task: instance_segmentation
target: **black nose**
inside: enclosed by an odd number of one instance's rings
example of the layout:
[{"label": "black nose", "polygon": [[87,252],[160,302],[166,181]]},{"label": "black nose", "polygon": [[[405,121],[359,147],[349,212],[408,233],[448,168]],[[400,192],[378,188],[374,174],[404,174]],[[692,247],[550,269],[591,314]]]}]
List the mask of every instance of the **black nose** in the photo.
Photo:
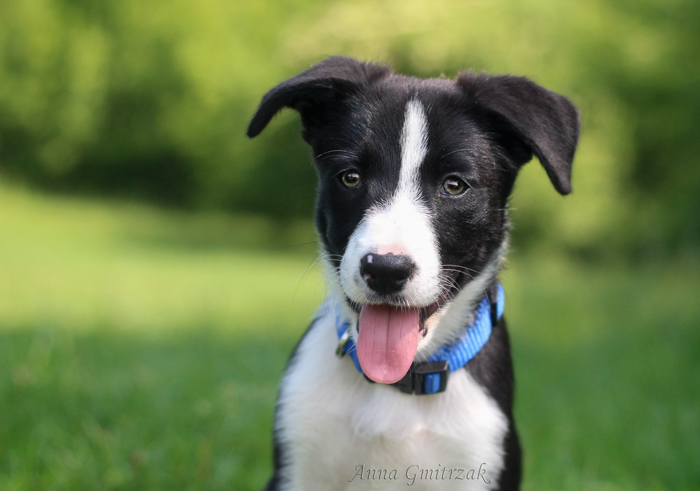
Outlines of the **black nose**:
[{"label": "black nose", "polygon": [[395,255],[391,253],[381,255],[371,253],[364,256],[360,262],[360,272],[363,278],[371,289],[380,294],[386,295],[398,292],[403,288],[408,279],[412,276],[416,269],[416,266],[409,256],[403,255]]}]

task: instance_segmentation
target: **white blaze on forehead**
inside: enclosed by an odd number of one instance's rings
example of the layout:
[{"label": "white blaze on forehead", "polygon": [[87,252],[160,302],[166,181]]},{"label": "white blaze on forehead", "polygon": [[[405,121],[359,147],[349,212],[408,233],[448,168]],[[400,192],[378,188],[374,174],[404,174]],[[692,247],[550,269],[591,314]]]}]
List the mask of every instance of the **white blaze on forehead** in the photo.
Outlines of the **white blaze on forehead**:
[{"label": "white blaze on forehead", "polygon": [[417,192],[418,176],[420,167],[427,153],[428,135],[428,128],[427,121],[422,104],[417,99],[412,99],[406,104],[405,118],[400,141],[401,149],[401,168],[397,196],[403,192]]},{"label": "white blaze on forehead", "polygon": [[419,170],[427,154],[428,134],[428,125],[424,109],[419,100],[413,99],[406,104],[405,117],[399,143],[401,150],[401,165],[397,187],[393,193],[368,210],[350,239],[341,264],[341,284],[345,294],[355,302],[367,303],[373,294],[359,273],[360,259],[368,253],[386,254],[390,253],[408,255],[417,266],[416,272],[407,283],[402,292],[403,300],[413,305],[426,306],[436,301],[440,294],[440,255],[429,209],[423,204],[420,193]]}]

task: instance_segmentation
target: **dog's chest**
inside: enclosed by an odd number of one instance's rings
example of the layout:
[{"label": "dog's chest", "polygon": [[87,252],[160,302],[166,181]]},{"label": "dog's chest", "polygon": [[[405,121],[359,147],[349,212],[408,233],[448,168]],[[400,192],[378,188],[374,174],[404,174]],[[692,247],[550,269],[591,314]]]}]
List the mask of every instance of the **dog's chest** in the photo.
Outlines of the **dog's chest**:
[{"label": "dog's chest", "polygon": [[277,436],[288,458],[282,470],[286,490],[401,489],[415,485],[417,489],[493,489],[503,466],[503,441],[509,423],[496,404],[464,369],[451,374],[447,392],[428,396],[405,395],[393,387],[369,383],[357,372],[350,359],[339,359],[332,353],[337,342],[333,319],[329,316],[318,321],[303,340],[283,380],[276,424]]}]

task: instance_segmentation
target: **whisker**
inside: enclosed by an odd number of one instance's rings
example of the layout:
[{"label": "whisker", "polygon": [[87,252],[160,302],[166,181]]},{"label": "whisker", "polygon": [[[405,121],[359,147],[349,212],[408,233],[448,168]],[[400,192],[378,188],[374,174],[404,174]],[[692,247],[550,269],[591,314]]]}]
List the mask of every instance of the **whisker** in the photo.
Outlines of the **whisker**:
[{"label": "whisker", "polygon": [[332,150],[329,150],[320,154],[315,156],[315,160],[319,160],[329,155],[333,154],[337,154],[344,155],[352,159],[358,158],[357,157],[357,155],[353,152],[343,149],[336,149]]},{"label": "whisker", "polygon": [[467,272],[472,272],[478,275],[480,275],[483,271],[476,270],[468,267],[459,265],[451,264],[444,264],[443,269],[451,268],[464,271]]},{"label": "whisker", "polygon": [[439,157],[439,160],[441,160],[456,153],[464,152],[467,153],[471,153],[471,150],[466,148],[460,148],[447,153],[442,155],[443,156]]},{"label": "whisker", "polygon": [[330,137],[325,139],[327,141],[335,140],[338,141],[351,144],[352,146],[355,143],[347,139],[340,137]]}]

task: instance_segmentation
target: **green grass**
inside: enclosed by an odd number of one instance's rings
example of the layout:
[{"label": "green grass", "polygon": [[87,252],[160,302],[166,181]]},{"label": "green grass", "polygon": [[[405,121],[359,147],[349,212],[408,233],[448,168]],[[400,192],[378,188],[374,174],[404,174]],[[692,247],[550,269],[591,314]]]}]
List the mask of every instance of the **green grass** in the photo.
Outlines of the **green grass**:
[{"label": "green grass", "polygon": [[[317,268],[310,268],[315,247],[308,223],[290,225],[277,237],[278,225],[254,218],[166,212],[140,206],[42,196],[0,185],[0,490],[251,490],[261,488],[270,471],[271,421],[277,387],[287,356],[323,295],[323,281]],[[700,301],[700,264],[692,259],[635,270],[586,266],[556,258],[515,254],[503,278],[508,299],[506,313],[511,328],[518,384],[516,413],[525,451],[526,490],[700,490]]]},{"label": "green grass", "polygon": [[698,327],[700,316],[698,266],[648,269],[634,272],[588,269],[540,261],[514,265],[508,276],[509,303],[518,389],[516,409],[525,446],[528,489],[643,490],[700,490],[700,382],[699,374],[700,334]]}]

